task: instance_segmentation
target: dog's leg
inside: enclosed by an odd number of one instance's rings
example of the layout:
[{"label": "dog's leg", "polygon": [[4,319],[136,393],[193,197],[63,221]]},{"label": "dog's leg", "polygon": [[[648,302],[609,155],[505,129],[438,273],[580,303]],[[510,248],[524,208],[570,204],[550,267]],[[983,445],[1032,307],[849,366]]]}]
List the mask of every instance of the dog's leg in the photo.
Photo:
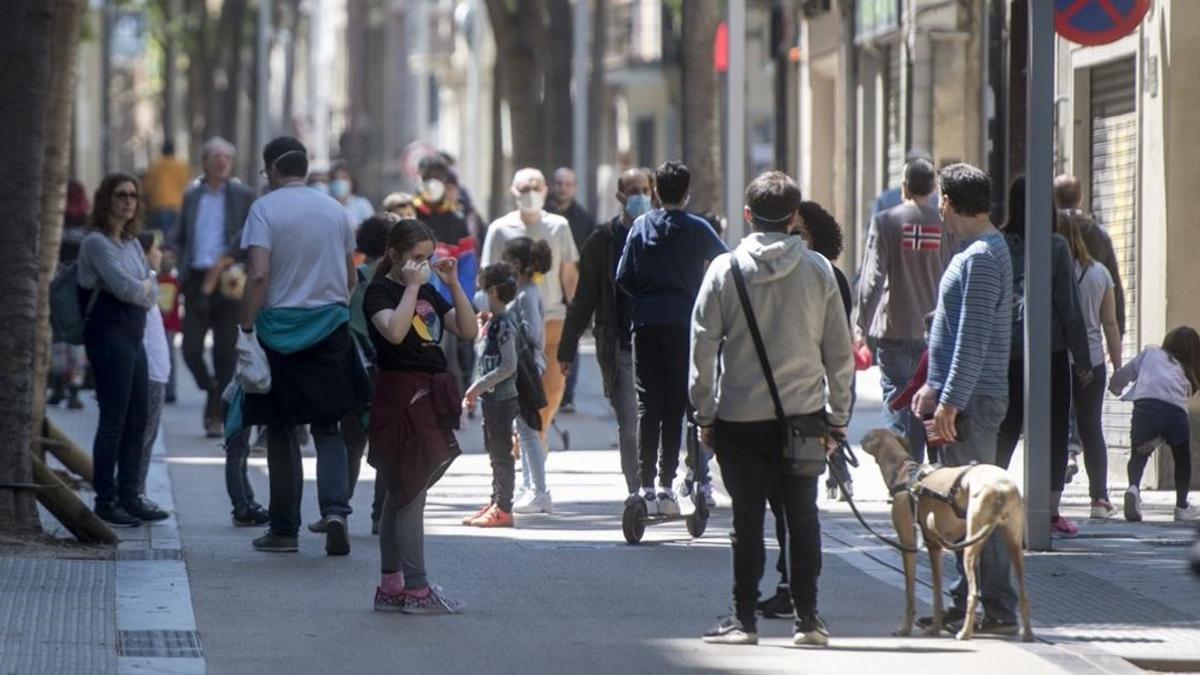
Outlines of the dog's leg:
[{"label": "dog's leg", "polygon": [[925,633],[930,636],[935,637],[940,635],[944,613],[943,597],[942,556],[942,550],[939,546],[930,543],[927,538],[926,543],[929,553],[931,565],[931,576],[933,596],[933,621]]},{"label": "dog's leg", "polygon": [[[963,557],[963,570],[967,580],[967,601],[963,626],[956,636],[958,640],[966,641],[972,639],[978,604],[978,571],[979,561],[986,539],[977,542],[964,550]],[[970,538],[983,529],[983,523],[973,508],[968,515],[966,537]]]},{"label": "dog's leg", "polygon": [[1024,516],[1023,505],[1019,504],[1011,510],[1009,518],[1004,527],[1003,532],[1012,564],[1018,580],[1019,604],[1023,626],[1023,642],[1031,642],[1035,639],[1031,626],[1030,613],[1025,581],[1025,570],[1023,552]]},{"label": "dog's leg", "polygon": [[[915,614],[915,586],[917,570],[916,553],[904,552],[903,557],[903,562],[905,578],[906,608],[902,625],[894,635],[907,637],[911,635]],[[901,540],[907,546],[912,546],[910,544]]]}]

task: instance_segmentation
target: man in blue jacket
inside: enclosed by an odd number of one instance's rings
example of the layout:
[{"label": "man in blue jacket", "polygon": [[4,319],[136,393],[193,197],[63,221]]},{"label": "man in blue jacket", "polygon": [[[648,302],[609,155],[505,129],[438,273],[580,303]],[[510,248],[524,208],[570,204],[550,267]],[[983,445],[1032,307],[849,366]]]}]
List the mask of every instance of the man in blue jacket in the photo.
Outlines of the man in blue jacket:
[{"label": "man in blue jacket", "polygon": [[[672,486],[678,468],[684,418],[688,403],[688,390],[691,312],[709,261],[729,250],[705,220],[684,211],[689,198],[690,174],[683,163],[667,161],[656,169],[656,190],[663,207],[639,217],[633,224],[617,269],[617,285],[633,299],[634,372],[638,398],[638,440],[641,487],[650,513],[677,515],[680,511]],[[660,488],[655,493],[656,461]]]}]

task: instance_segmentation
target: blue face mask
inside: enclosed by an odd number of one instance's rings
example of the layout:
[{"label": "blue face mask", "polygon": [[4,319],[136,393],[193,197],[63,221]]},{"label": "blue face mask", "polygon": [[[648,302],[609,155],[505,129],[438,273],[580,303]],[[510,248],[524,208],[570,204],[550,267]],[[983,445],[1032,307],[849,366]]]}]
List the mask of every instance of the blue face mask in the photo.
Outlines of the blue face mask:
[{"label": "blue face mask", "polygon": [[650,211],[651,209],[651,201],[649,195],[635,195],[627,198],[625,209],[626,213],[632,218],[636,218]]}]

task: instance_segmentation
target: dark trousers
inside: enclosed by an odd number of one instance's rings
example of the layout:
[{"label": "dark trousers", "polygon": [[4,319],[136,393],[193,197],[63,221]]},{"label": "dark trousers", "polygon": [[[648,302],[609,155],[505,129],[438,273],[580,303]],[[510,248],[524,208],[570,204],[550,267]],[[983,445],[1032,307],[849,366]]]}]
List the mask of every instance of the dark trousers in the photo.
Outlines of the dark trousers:
[{"label": "dark trousers", "polygon": [[574,405],[575,401],[575,392],[579,375],[580,368],[572,368],[566,380],[563,401],[563,405]]},{"label": "dark trousers", "polygon": [[138,499],[141,455],[144,445],[148,411],[148,367],[142,340],[116,332],[86,332],[85,349],[94,374],[96,395],[99,403],[99,419],[93,446],[94,479],[97,506],[108,506],[115,502],[132,503]]},{"label": "dark trousers", "polygon": [[[347,450],[349,471],[349,484],[348,499],[353,499],[366,449],[369,441],[368,431],[363,424],[363,415],[360,411],[347,414],[341,422],[341,433]],[[380,521],[383,503],[387,495],[385,482],[377,478],[374,484],[374,491],[371,514],[372,522]]]},{"label": "dark trousers", "polygon": [[170,370],[165,395],[166,402],[174,402],[177,397],[177,351],[174,340],[176,333],[171,331],[166,331],[165,335],[167,342],[168,353],[170,361]]},{"label": "dark trousers", "polygon": [[[1051,448],[1051,492],[1063,492],[1066,472],[1069,457],[1068,442],[1071,408],[1072,373],[1067,350],[1051,354],[1051,428],[1050,432]],[[1007,413],[998,433],[996,456],[996,465],[1007,469],[1023,430],[1024,396],[1024,373],[1022,360],[1011,360],[1009,366],[1009,396]]]},{"label": "dark trousers", "polygon": [[492,469],[493,478],[492,487],[492,502],[505,512],[511,512],[512,508],[515,479],[515,462],[512,452],[513,423],[519,411],[519,404],[516,398],[499,401],[482,400],[484,438]]},{"label": "dark trousers", "polygon": [[1084,385],[1076,378],[1072,378],[1072,395],[1073,409],[1080,441],[1083,448],[1084,460],[1089,482],[1089,494],[1092,500],[1108,499],[1107,478],[1107,447],[1103,432],[1102,417],[1103,404],[1107,381],[1106,365],[1102,364],[1093,368],[1093,379],[1088,385]]},{"label": "dark trousers", "polygon": [[225,443],[226,460],[225,465],[225,480],[228,494],[235,513],[244,509],[255,502],[255,495],[248,477],[248,460],[250,452],[250,437],[253,427],[245,427],[233,436],[227,439]]},{"label": "dark trousers", "polygon": [[[297,535],[301,521],[300,509],[304,482],[300,445],[297,436],[297,428],[290,426],[268,426],[268,461],[270,492],[269,514],[271,531],[278,535],[293,537]],[[317,455],[317,481],[318,499],[321,517],[348,516],[351,512],[348,499],[348,461],[346,449],[337,422],[325,424],[311,424],[310,429]]]},{"label": "dark trousers", "polygon": [[636,329],[634,335],[634,362],[635,380],[638,397],[638,443],[640,462],[640,478],[643,489],[653,488],[657,461],[659,485],[670,488],[678,469],[684,419],[688,403],[688,387],[690,335],[688,326],[644,326]]},{"label": "dark trousers", "polygon": [[[219,417],[220,396],[234,374],[236,363],[236,343],[238,335],[239,303],[226,298],[219,293],[205,295],[201,289],[206,270],[191,270],[183,288],[185,303],[185,312],[183,322],[183,354],[185,362],[200,389],[209,394],[209,400],[205,413],[206,417]],[[211,372],[204,359],[205,337],[210,330],[214,336],[212,353],[213,367]]]},{"label": "dark trousers", "polygon": [[1188,413],[1176,406],[1156,399],[1142,399],[1135,402],[1131,423],[1131,451],[1127,469],[1129,486],[1139,486],[1156,441],[1161,438],[1171,449],[1174,461],[1174,476],[1177,507],[1187,507],[1191,475],[1190,432]]},{"label": "dark trousers", "polygon": [[733,536],[734,605],[737,618],[754,626],[761,579],[765,565],[764,519],[768,495],[774,493],[781,503],[787,532],[791,597],[799,616],[815,613],[817,608],[817,583],[821,568],[821,538],[817,504],[818,478],[781,474],[782,435],[777,421],[735,423],[718,421],[716,427],[716,453],[725,483],[733,502]]}]

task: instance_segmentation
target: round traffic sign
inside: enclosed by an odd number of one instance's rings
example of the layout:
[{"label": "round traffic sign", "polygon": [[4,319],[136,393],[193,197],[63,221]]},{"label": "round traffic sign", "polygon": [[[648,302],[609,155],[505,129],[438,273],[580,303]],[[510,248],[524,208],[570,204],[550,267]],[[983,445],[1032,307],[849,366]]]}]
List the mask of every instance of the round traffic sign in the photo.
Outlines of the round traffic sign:
[{"label": "round traffic sign", "polygon": [[1149,10],[1152,0],[1055,0],[1055,29],[1061,36],[1076,43],[1088,46],[1104,45],[1120,39],[1136,29]]}]

